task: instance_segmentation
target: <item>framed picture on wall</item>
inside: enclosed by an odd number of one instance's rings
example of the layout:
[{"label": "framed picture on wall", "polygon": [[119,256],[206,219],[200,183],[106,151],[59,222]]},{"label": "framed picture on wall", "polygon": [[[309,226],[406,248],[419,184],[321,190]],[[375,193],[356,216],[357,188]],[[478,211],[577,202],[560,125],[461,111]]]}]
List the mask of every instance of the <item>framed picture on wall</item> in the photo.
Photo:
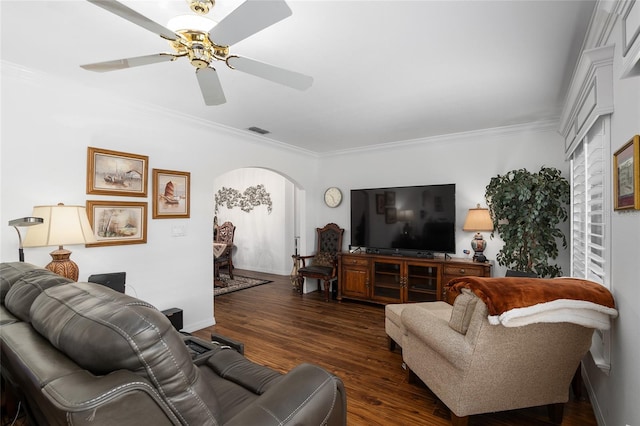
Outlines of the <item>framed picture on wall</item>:
[{"label": "framed picture on wall", "polygon": [[395,191],[386,191],[384,192],[385,200],[385,206],[390,207],[394,207],[395,205],[395,200],[396,196]]},{"label": "framed picture on wall", "polygon": [[138,244],[147,243],[147,202],[98,201],[88,200],[86,204],[87,214],[97,242],[85,245],[89,247],[115,245]]},{"label": "framed picture on wall", "polygon": [[614,206],[614,210],[635,209],[640,210],[640,135],[636,135],[614,153],[613,164]]},{"label": "framed picture on wall", "polygon": [[89,147],[87,159],[87,194],[95,194],[140,197],[147,197],[148,170],[148,156],[140,155]]},{"label": "framed picture on wall", "polygon": [[384,194],[376,194],[376,213],[379,214],[384,214],[385,212],[385,198]]},{"label": "framed picture on wall", "polygon": [[388,224],[393,224],[397,222],[397,211],[396,207],[386,207],[385,210],[385,223]]},{"label": "framed picture on wall", "polygon": [[153,203],[153,219],[172,218],[190,218],[190,173],[170,170],[152,169]]}]

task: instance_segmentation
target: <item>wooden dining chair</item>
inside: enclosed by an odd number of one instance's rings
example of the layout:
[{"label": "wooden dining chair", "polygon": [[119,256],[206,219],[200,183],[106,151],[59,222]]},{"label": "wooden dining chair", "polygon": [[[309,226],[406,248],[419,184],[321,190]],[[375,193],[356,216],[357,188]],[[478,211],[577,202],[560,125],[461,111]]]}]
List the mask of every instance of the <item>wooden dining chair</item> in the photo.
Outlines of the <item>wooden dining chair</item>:
[{"label": "wooden dining chair", "polygon": [[337,279],[337,255],[342,249],[342,238],[345,230],[334,223],[330,223],[321,228],[316,228],[317,234],[317,249],[315,255],[303,256],[297,256],[301,262],[301,266],[298,270],[298,289],[301,294],[303,293],[303,285],[305,277],[318,279],[318,290],[320,290],[320,281],[324,282],[325,299],[329,302],[330,285],[331,281]]},{"label": "wooden dining chair", "polygon": [[223,254],[214,259],[214,275],[215,279],[219,279],[219,271],[220,267],[228,267],[229,278],[233,279],[233,261],[232,257],[234,236],[236,227],[234,226],[232,222],[227,221],[218,226],[215,232],[216,243],[225,243],[227,246]]}]

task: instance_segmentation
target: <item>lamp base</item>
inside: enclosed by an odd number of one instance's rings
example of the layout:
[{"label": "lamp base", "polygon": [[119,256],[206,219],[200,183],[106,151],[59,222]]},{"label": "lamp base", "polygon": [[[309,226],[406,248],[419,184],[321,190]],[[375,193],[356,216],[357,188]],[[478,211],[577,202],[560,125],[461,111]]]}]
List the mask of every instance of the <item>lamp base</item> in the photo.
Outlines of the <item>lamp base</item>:
[{"label": "lamp base", "polygon": [[486,247],[486,242],[483,238],[482,234],[478,232],[475,234],[474,238],[471,242],[471,246],[474,251],[473,261],[478,262],[486,262],[487,260],[483,253]]},{"label": "lamp base", "polygon": [[79,269],[76,263],[71,260],[70,256],[72,252],[61,247],[57,250],[53,250],[50,254],[53,260],[45,268],[57,274],[77,282],[79,275]]},{"label": "lamp base", "polygon": [[487,259],[482,252],[478,252],[480,253],[474,253],[473,259],[471,259],[475,262],[478,262],[483,263],[487,261]]}]

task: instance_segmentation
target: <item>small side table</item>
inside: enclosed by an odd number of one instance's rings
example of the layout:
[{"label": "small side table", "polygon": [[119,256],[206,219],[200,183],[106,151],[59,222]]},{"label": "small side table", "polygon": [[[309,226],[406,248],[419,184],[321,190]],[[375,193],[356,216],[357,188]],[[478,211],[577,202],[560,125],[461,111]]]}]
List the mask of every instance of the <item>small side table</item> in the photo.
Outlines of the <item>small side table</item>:
[{"label": "small side table", "polygon": [[178,332],[183,328],[183,310],[179,308],[171,308],[161,312],[169,319],[171,323]]}]

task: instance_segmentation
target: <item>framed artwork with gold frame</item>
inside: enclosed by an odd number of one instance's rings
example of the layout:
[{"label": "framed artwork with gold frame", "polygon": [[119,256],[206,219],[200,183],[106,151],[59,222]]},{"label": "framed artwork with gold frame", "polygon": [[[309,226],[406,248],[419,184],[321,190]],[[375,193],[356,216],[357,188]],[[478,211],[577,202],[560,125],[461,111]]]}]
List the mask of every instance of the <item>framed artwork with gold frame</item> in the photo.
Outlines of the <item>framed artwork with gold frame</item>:
[{"label": "framed artwork with gold frame", "polygon": [[148,173],[148,156],[121,152],[92,147],[88,147],[87,164],[87,194],[113,195],[120,196],[147,197]]},{"label": "framed artwork with gold frame", "polygon": [[153,213],[152,217],[155,219],[172,218],[190,218],[190,173],[186,172],[157,169],[152,169],[153,204]]},{"label": "framed artwork with gold frame", "polygon": [[86,205],[87,215],[95,236],[97,242],[85,245],[89,247],[134,244],[144,244],[147,240],[147,202],[100,201],[94,200],[87,200]]},{"label": "framed artwork with gold frame", "polygon": [[640,135],[635,135],[624,145],[619,150],[614,153],[613,162],[614,210],[618,210],[633,209],[640,210]]}]

